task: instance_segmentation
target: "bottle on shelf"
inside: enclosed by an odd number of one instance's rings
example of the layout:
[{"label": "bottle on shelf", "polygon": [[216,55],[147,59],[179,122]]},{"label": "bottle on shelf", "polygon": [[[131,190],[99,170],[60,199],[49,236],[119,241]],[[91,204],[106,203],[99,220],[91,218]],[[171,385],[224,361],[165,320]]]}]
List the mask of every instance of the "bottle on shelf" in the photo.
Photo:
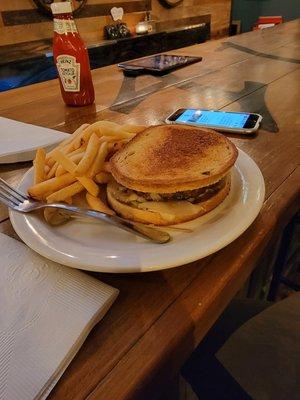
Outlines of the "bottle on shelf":
[{"label": "bottle on shelf", "polygon": [[88,53],[84,43],[79,34],[73,16],[70,2],[60,2],[58,3],[52,3],[51,7],[54,18],[54,26],[53,55],[55,64],[58,72],[62,96],[65,103],[70,106],[84,106],[94,103],[94,90],[91,73]]}]

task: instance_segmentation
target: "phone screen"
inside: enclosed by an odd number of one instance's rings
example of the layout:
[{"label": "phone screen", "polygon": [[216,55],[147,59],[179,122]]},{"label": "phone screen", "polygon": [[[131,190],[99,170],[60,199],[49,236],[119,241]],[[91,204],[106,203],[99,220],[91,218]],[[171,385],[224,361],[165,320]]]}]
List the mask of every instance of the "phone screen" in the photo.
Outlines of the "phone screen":
[{"label": "phone screen", "polygon": [[177,117],[174,121],[184,123],[198,124],[202,126],[212,126],[228,128],[242,128],[249,127],[248,120],[253,116],[249,113],[242,113],[228,112],[216,111],[204,110],[186,109],[182,114]]}]

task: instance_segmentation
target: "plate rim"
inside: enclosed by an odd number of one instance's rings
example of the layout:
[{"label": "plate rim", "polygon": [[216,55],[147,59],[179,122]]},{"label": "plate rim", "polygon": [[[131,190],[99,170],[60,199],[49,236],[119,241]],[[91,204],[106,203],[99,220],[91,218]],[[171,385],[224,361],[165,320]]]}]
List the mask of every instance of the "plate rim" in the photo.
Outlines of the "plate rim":
[{"label": "plate rim", "polygon": [[[51,248],[50,257],[46,246],[42,244],[30,230],[31,235],[26,235],[29,229],[20,229],[18,218],[20,215],[24,218],[21,224],[25,221],[25,215],[13,210],[9,210],[9,216],[14,229],[27,246],[42,256],[60,264],[73,268],[81,269],[89,271],[108,273],[141,273],[167,269],[185,265],[189,263],[194,262],[215,253],[228,245],[234,241],[245,232],[258,216],[263,205],[265,197],[265,187],[264,178],[260,169],[254,160],[246,153],[242,150],[238,149],[240,155],[248,160],[256,170],[260,191],[260,197],[256,203],[255,211],[245,219],[243,223],[235,233],[225,237],[213,246],[204,254],[196,256],[195,252],[190,253],[189,257],[185,256],[183,261],[182,257],[179,262],[174,258],[172,262],[165,260],[161,260],[159,264],[152,266],[135,265],[131,267],[123,264],[119,264],[102,266],[91,265],[87,262],[77,259],[73,262],[71,257],[63,256],[60,252],[55,252]],[[26,177],[32,171],[31,167],[23,176],[17,187],[19,188]]]}]

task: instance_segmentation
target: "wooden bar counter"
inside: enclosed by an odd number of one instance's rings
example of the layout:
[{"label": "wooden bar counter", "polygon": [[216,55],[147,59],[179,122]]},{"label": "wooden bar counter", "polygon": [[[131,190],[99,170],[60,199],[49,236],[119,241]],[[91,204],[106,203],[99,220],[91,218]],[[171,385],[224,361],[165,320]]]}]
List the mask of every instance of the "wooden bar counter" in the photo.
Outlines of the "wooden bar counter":
[{"label": "wooden bar counter", "polygon": [[[50,81],[2,93],[0,97],[0,116],[70,132],[83,123],[106,119],[121,123],[159,124],[175,109],[182,107],[197,107],[262,113],[264,120],[259,132],[255,137],[231,136],[235,144],[251,156],[259,166],[265,179],[266,195],[262,211],[250,228],[239,238],[218,253],[188,265],[159,272],[126,275],[94,274],[100,279],[120,289],[120,296],[107,315],[93,330],[49,397],[52,400],[128,400],[167,399],[163,392],[178,373],[179,368],[247,279],[262,255],[299,208],[300,156],[299,142],[300,132],[299,108],[300,100],[300,19],[276,27],[181,49],[172,53],[203,56],[203,61],[171,73],[163,77],[143,76],[136,78],[125,78],[115,65],[92,71],[96,93],[95,105],[80,109],[65,107],[62,102],[57,80]],[[0,166],[0,175],[14,185],[31,165],[28,163]],[[0,207],[0,231],[10,235],[15,235],[8,219],[7,209]]]}]

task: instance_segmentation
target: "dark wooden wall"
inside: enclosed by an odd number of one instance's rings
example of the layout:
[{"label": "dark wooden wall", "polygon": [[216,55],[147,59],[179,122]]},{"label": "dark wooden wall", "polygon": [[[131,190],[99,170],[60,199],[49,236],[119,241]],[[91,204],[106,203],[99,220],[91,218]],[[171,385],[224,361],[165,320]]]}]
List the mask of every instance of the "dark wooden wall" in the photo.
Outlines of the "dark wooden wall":
[{"label": "dark wooden wall", "polygon": [[[212,22],[212,36],[221,36],[227,33],[229,22],[231,4],[231,0],[183,0],[178,7],[171,9],[164,8],[157,0],[114,0],[110,2],[109,0],[88,0],[86,7],[81,12],[77,19],[76,17],[78,27],[83,38],[88,44],[97,42],[103,39],[103,26],[111,22],[109,12],[113,5],[119,5],[123,7],[125,12],[124,20],[130,28],[134,28],[137,22],[144,20],[146,10],[150,11],[153,18],[157,20],[176,20],[206,14],[211,14]],[[34,3],[32,0],[0,0],[0,45],[5,45],[23,42],[38,40],[52,37],[52,21],[38,12]]]}]

